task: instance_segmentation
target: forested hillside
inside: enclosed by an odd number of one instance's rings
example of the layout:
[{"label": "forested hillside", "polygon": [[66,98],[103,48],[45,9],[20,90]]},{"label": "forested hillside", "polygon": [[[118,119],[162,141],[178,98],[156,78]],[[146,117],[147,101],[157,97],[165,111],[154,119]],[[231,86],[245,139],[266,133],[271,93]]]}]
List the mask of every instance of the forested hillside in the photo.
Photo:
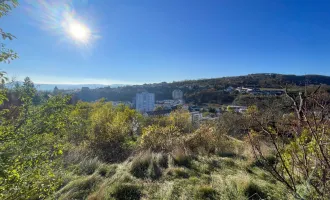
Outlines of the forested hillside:
[{"label": "forested hillside", "polygon": [[272,74],[251,74],[251,75],[232,77],[227,77],[212,79],[191,80],[168,83],[165,82],[161,83],[127,86],[116,88],[110,88],[110,87],[95,89],[85,89],[77,93],[78,98],[85,101],[94,101],[101,98],[105,98],[110,101],[131,101],[137,92],[146,91],[153,93],[155,93],[156,100],[171,99],[172,91],[179,88],[184,92],[184,96],[186,100],[198,103],[231,103],[237,96],[224,92],[224,89],[230,86],[235,87],[264,88],[283,88],[288,85],[292,87],[300,88],[306,85],[315,85],[324,84],[324,89],[330,91],[330,76],[313,75],[299,76],[294,75]]}]

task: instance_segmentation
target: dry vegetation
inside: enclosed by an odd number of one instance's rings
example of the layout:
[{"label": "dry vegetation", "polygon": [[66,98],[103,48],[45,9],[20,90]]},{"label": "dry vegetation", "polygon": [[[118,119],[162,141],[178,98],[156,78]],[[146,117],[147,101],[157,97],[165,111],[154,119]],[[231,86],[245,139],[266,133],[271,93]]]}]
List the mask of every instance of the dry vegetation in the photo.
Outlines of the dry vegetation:
[{"label": "dry vegetation", "polygon": [[[141,121],[141,133],[136,136],[129,136],[131,140],[129,149],[133,148],[129,156],[117,154],[125,158],[110,159],[106,156],[94,157],[95,148],[99,147],[96,140],[92,140],[93,148],[84,142],[76,146],[78,150],[68,150],[67,157],[74,158],[80,158],[80,161],[68,161],[75,164],[68,164],[63,184],[59,190],[49,199],[89,199],[93,200],[110,199],[262,199],[293,199],[292,195],[288,193],[285,187],[277,181],[267,172],[258,166],[251,152],[250,146],[244,141],[236,139],[228,134],[221,123],[206,123],[197,128],[193,128],[189,121],[189,115],[184,111],[177,111],[166,117],[155,119],[145,119]],[[97,107],[93,106],[96,113],[100,110],[110,116],[112,111],[125,112],[125,108],[113,108],[107,103],[98,103]],[[98,153],[113,155],[110,149],[102,150]],[[113,129],[109,128],[101,134],[111,134]],[[108,122],[100,125],[113,126]],[[267,144],[262,147],[267,150]],[[108,120],[115,123],[117,120]],[[120,113],[113,116],[119,117]],[[127,130],[124,126],[122,130]],[[98,131],[102,130],[99,126]],[[100,142],[104,143],[104,139]]]}]

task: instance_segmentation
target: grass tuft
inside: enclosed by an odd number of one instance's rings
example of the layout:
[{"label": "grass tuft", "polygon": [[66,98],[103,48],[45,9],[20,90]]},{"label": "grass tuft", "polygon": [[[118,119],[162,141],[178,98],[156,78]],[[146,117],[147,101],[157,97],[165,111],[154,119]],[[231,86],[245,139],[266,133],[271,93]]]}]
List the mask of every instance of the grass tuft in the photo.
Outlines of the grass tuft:
[{"label": "grass tuft", "polygon": [[188,168],[192,167],[191,166],[192,157],[191,156],[186,154],[182,149],[177,149],[179,150],[174,150],[172,153],[173,160],[175,165],[179,166],[183,166]]},{"label": "grass tuft", "polygon": [[155,159],[159,166],[163,168],[168,168],[168,155],[166,154],[161,153],[157,153],[155,156]]},{"label": "grass tuft", "polygon": [[110,195],[112,197],[117,200],[137,200],[141,199],[142,194],[140,186],[133,184],[120,184],[116,185]]},{"label": "grass tuft", "polygon": [[189,174],[186,169],[182,168],[171,168],[167,171],[166,175],[171,176],[175,178],[189,178]]},{"label": "grass tuft", "polygon": [[97,170],[97,172],[100,176],[105,177],[110,177],[116,173],[116,166],[114,165],[106,165],[104,164],[100,166]]},{"label": "grass tuft", "polygon": [[147,173],[152,157],[151,153],[148,151],[144,153],[137,156],[133,159],[130,171],[132,175],[138,178],[145,178],[147,177]]},{"label": "grass tuft", "polygon": [[218,199],[217,195],[217,191],[211,187],[209,186],[201,186],[196,189],[195,198],[197,200],[201,199],[206,200],[214,200]]},{"label": "grass tuft", "polygon": [[250,182],[247,186],[244,191],[245,196],[250,199],[253,200],[265,199],[267,198],[267,194],[261,189],[261,187],[253,182]]},{"label": "grass tuft", "polygon": [[78,166],[77,173],[81,175],[89,175],[93,174],[96,170],[101,164],[101,162],[96,158],[90,159],[86,158],[78,164]]},{"label": "grass tuft", "polygon": [[55,199],[85,199],[95,188],[100,181],[100,177],[99,176],[91,175],[93,176],[84,177],[73,181],[68,184],[61,189],[61,190],[55,195],[59,197]]}]

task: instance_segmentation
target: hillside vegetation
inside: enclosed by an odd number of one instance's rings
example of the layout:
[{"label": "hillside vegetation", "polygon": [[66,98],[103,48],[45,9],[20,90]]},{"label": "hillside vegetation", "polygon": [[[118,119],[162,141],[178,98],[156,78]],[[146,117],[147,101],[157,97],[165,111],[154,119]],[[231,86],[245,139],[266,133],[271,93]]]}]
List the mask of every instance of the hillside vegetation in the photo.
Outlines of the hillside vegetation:
[{"label": "hillside vegetation", "polygon": [[307,84],[308,85],[318,85],[322,84],[324,85],[323,89],[330,91],[330,77],[318,75],[309,75],[301,76],[277,74],[252,74],[250,75],[209,79],[191,80],[168,83],[165,82],[161,83],[127,86],[116,88],[112,88],[108,87],[96,89],[84,90],[81,91],[76,94],[77,98],[86,101],[94,101],[101,98],[105,98],[110,101],[131,101],[137,92],[146,91],[153,93],[155,93],[156,100],[171,99],[172,97],[172,91],[179,88],[183,91],[186,101],[198,103],[230,103],[235,99],[237,95],[228,93],[223,90],[230,86],[235,87],[241,87],[241,86],[253,88],[283,88],[288,85],[297,89],[299,89]]},{"label": "hillside vegetation", "polygon": [[[329,77],[316,75],[300,76],[272,74],[255,74],[246,76],[176,82],[123,87],[115,89],[105,88],[95,90],[83,89],[79,94],[71,95],[37,93],[34,83],[27,77],[22,85],[16,84],[10,88],[5,87],[8,80],[5,72],[0,72],[0,199],[11,200],[36,200],[47,199],[76,200],[87,199],[92,200],[187,199],[275,199],[330,199],[330,112]],[[230,109],[214,120],[198,123],[192,123],[189,111],[178,108],[168,116],[148,117],[124,105],[115,106],[105,100],[130,100],[137,91],[146,90],[155,93],[158,99],[169,99],[172,91],[177,88],[184,90],[186,100],[197,104],[210,103],[218,103],[225,104],[234,101],[238,104],[249,106],[245,113],[237,113]],[[238,86],[276,88],[289,84],[295,91],[285,90],[285,95],[273,97],[241,96],[234,93],[227,93],[222,90],[229,86]],[[9,62],[17,57],[16,53],[1,43],[0,62]],[[1,0],[0,5],[0,18],[18,5],[17,0]],[[14,36],[0,30],[1,38],[13,40]],[[76,101],[77,95],[80,99],[91,102]],[[327,84],[320,87],[314,85]]]},{"label": "hillside vegetation", "polygon": [[15,94],[20,101],[7,103],[1,111],[0,137],[1,181],[0,192],[2,199],[217,199],[327,199],[329,195],[329,140],[329,94],[319,89],[310,94],[295,97],[289,93],[267,107],[250,106],[246,114],[230,112],[223,113],[217,120],[193,125],[188,111],[178,109],[166,117],[147,117],[123,105],[115,107],[110,103],[102,100],[93,103],[81,102],[74,104],[70,103],[71,96],[58,95],[35,102],[36,90],[30,79],[27,77],[23,85],[5,91],[4,96]]}]

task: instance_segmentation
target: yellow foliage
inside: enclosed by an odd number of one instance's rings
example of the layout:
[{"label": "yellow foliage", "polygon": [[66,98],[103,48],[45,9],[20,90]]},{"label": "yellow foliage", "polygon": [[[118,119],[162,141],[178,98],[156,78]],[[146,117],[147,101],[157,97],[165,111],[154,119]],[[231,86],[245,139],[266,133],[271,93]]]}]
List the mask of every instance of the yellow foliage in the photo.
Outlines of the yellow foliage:
[{"label": "yellow foliage", "polygon": [[146,127],[143,131],[143,132],[140,143],[141,147],[145,149],[150,149],[158,151],[164,151],[172,149],[172,148],[180,142],[179,138],[181,134],[179,128],[175,126],[171,125],[171,126],[162,127],[157,125],[153,125]]}]

